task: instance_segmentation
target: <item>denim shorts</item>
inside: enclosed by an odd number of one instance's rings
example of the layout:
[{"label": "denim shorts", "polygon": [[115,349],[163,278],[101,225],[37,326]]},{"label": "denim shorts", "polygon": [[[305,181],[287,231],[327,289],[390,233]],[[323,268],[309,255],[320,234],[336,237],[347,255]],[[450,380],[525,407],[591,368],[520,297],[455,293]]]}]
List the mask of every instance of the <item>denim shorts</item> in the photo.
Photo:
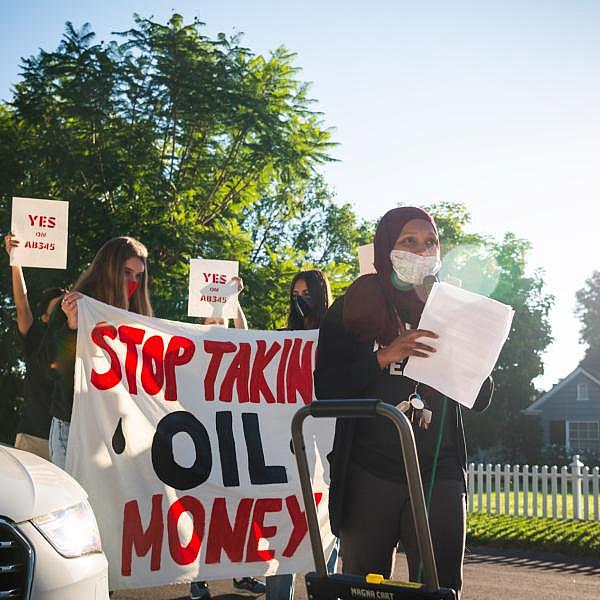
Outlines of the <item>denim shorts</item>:
[{"label": "denim shorts", "polygon": [[53,416],[51,423],[49,437],[49,444],[50,458],[51,462],[64,470],[65,466],[68,440],[70,426],[70,422],[63,421]]}]

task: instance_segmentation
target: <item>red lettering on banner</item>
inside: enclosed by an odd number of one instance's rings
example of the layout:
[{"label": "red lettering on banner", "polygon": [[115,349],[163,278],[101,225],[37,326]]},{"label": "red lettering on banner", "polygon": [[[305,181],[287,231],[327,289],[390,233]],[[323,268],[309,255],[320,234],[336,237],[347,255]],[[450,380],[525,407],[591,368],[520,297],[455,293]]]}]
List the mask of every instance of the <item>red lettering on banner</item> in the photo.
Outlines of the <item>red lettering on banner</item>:
[{"label": "red lettering on banner", "polygon": [[219,399],[225,402],[231,402],[233,394],[233,387],[235,383],[239,403],[249,402],[249,394],[248,385],[250,373],[250,344],[246,342],[240,342],[238,351],[229,366],[220,388]]},{"label": "red lettering on banner", "polygon": [[[265,340],[256,340],[256,351],[253,358],[250,342],[239,342],[204,341],[204,351],[211,356],[204,380],[204,399],[210,401],[216,400],[215,387],[219,373],[225,372],[219,389],[218,400],[224,402],[232,402],[234,386],[237,393],[237,400],[241,403],[251,402],[259,403],[262,397],[268,403],[297,403],[297,392],[305,404],[311,404],[313,392],[312,372],[313,368],[313,341],[299,338],[283,340],[283,345],[274,341],[269,348]],[[275,390],[271,389],[264,373],[265,369],[279,355],[277,367]],[[223,356],[229,353],[235,353],[227,367],[223,366]]]},{"label": "red lettering on banner", "polygon": [[281,344],[275,341],[267,351],[266,340],[257,340],[257,350],[252,368],[249,393],[251,402],[255,403],[259,403],[261,394],[268,403],[275,403],[275,398],[266,381],[264,374],[264,370],[273,359],[281,348]]},{"label": "red lettering on banner", "polygon": [[164,344],[163,339],[159,336],[151,336],[143,346],[142,355],[142,364],[143,364],[141,377],[143,388],[148,394],[153,395],[159,393],[163,386],[165,375],[164,362],[163,364]]},{"label": "red lettering on banner", "polygon": [[248,529],[253,500],[249,498],[245,498],[240,501],[237,510],[233,527],[230,522],[225,498],[216,498],[213,505],[210,521],[206,550],[206,564],[220,563],[222,550],[226,553],[231,562],[242,562],[246,537]]},{"label": "red lettering on banner", "polygon": [[175,367],[189,363],[193,357],[195,352],[195,345],[193,341],[187,338],[180,336],[173,336],[167,345],[167,349],[165,355],[165,376],[166,380],[165,395],[165,400],[170,401],[177,401],[177,393]]},{"label": "red lettering on banner", "polygon": [[224,354],[236,351],[236,345],[231,342],[204,341],[204,351],[212,355],[210,361],[204,381],[204,388],[205,400],[209,401],[213,401],[215,397],[214,387],[216,379],[221,363]]},{"label": "red lettering on banner", "polygon": [[[165,385],[164,400],[169,401],[177,401],[176,367],[189,363],[196,352],[193,340],[179,336],[173,336],[169,341],[163,357],[164,342],[161,336],[152,336],[142,345],[142,365],[141,380],[145,391],[151,395],[158,394]],[[92,330],[91,337],[93,342],[109,354],[111,361],[111,367],[105,374],[99,374],[92,369],[91,382],[98,390],[109,389],[120,383],[122,376],[121,365],[117,355],[104,338],[116,339],[117,331],[114,326],[102,322]],[[142,344],[145,334],[143,329],[130,326],[120,326],[118,330],[119,340],[126,346],[125,369],[129,393],[133,395],[137,394],[137,384],[136,379],[139,356],[137,347]]]},{"label": "red lettering on banner", "polygon": [[272,537],[276,534],[277,526],[264,526],[264,519],[267,512],[280,512],[282,509],[282,498],[266,498],[256,500],[251,522],[251,528],[247,546],[246,558],[246,562],[266,562],[270,560],[274,557],[274,550],[270,549],[264,550],[259,550],[258,546],[261,538],[267,539]]},{"label": "red lettering on banner", "polygon": [[285,371],[288,357],[292,343],[291,339],[285,339],[277,373],[276,385],[277,397],[277,403],[285,403]]},{"label": "red lettering on banner", "polygon": [[[292,495],[285,499],[286,505],[293,525],[293,529],[290,535],[286,548],[283,550],[282,555],[289,558],[293,556],[306,534],[308,530],[306,515],[302,510],[296,496]],[[316,506],[318,507],[323,495],[321,492],[316,492],[314,495]]]},{"label": "red lettering on banner", "polygon": [[152,506],[149,526],[144,532],[142,524],[137,500],[128,501],[124,506],[123,517],[122,556],[121,572],[123,576],[131,576],[132,554],[134,549],[138,557],[145,556],[151,549],[150,571],[159,571],[161,564],[161,555],[163,535],[164,530],[162,504],[162,494],[152,495]]},{"label": "red lettering on banner", "polygon": [[137,394],[137,384],[136,380],[138,359],[138,354],[136,346],[140,345],[145,337],[145,330],[135,327],[123,325],[119,327],[119,338],[126,346],[125,370],[129,389],[129,393],[133,395]]},{"label": "red lettering on banner", "polygon": [[[168,539],[171,558],[180,565],[186,565],[195,561],[199,553],[204,532],[205,511],[201,502],[197,499],[191,496],[185,496],[180,499],[175,501],[169,509],[167,516]],[[191,538],[186,546],[182,546],[178,530],[178,523],[182,514],[187,512],[191,515],[193,526]]]},{"label": "red lettering on banner", "polygon": [[287,367],[286,373],[287,403],[296,403],[296,391],[298,391],[304,403],[309,405],[312,401],[313,391],[313,378],[312,353],[313,341],[307,341],[302,348],[302,340],[298,338],[294,340]]},{"label": "red lettering on banner", "polygon": [[[286,558],[293,557],[308,531],[305,513],[301,508],[297,497],[292,495],[285,498],[244,498],[239,500],[235,509],[235,519],[232,527],[227,505],[229,501],[232,513],[234,501],[230,498],[218,497],[214,499],[209,520],[204,506],[199,499],[188,495],[174,501],[168,509],[167,514],[163,516],[163,494],[152,495],[149,523],[145,529],[142,523],[137,499],[127,502],[124,507],[123,520],[121,574],[125,576],[131,576],[134,553],[139,559],[150,553],[150,571],[156,571],[161,568],[162,560],[161,555],[165,526],[167,530],[169,555],[178,565],[188,565],[198,560],[206,533],[206,554],[204,560],[206,564],[221,563],[224,553],[232,563],[266,562],[279,555]],[[279,526],[287,528],[291,526],[290,538],[283,552],[277,552],[274,548],[259,550],[260,540],[274,537]],[[184,546],[179,536],[179,521],[186,512],[192,520],[191,537]],[[276,519],[277,525],[265,525],[265,519],[268,513],[277,513]],[[323,494],[319,492],[315,494],[316,506],[321,502]],[[289,518],[282,511],[284,500]]]},{"label": "red lettering on banner", "polygon": [[[256,350],[253,356],[251,343],[204,340],[204,350],[210,357],[204,381],[204,400],[215,401],[215,386],[220,372],[225,372],[220,385],[218,401],[232,402],[235,388],[238,403],[259,403],[262,397],[267,403],[296,403],[298,394],[305,404],[310,404],[313,394],[313,341],[287,338],[282,343],[274,342],[268,347],[266,340],[256,340]],[[110,359],[110,368],[104,374],[92,369],[91,382],[97,389],[106,390],[116,386],[122,380],[122,366],[118,355],[108,341],[118,339],[126,347],[124,367],[129,393],[136,396],[139,356],[140,348],[142,356],[141,379],[143,389],[150,395],[157,395],[164,387],[164,400],[177,401],[176,367],[190,363],[195,353],[195,345],[192,340],[181,336],[172,336],[164,350],[165,342],[162,336],[154,335],[145,340],[146,331],[142,328],[124,325],[116,329],[112,324],[98,323],[91,332],[91,338],[95,345],[105,351]],[[275,390],[271,388],[264,372],[278,356]],[[222,368],[224,354],[235,353],[228,365]]]},{"label": "red lettering on banner", "polygon": [[108,353],[111,363],[109,370],[101,374],[92,369],[91,376],[91,382],[97,389],[102,390],[110,389],[119,383],[121,379],[121,367],[118,357],[114,351],[108,344],[105,338],[115,339],[117,336],[117,331],[114,326],[107,324],[99,324],[92,330],[91,337],[93,342]]}]

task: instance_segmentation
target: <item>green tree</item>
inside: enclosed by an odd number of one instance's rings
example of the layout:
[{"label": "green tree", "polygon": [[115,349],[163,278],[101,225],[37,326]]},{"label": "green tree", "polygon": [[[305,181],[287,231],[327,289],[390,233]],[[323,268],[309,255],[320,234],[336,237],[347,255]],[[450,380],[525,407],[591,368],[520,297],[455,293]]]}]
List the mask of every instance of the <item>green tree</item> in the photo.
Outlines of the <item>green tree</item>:
[{"label": "green tree", "polygon": [[[467,290],[473,270],[482,271],[482,279],[497,282],[489,296],[514,307],[515,313],[509,337],[500,355],[493,373],[495,391],[491,407],[483,415],[464,410],[464,417],[468,443],[471,449],[483,449],[496,448],[496,460],[531,460],[539,449],[541,441],[537,424],[522,415],[522,411],[535,399],[535,390],[532,381],[543,372],[542,354],[552,339],[548,315],[554,298],[544,292],[542,272],[538,270],[531,275],[526,275],[527,259],[530,244],[508,232],[501,241],[474,234],[467,234],[464,230],[471,220],[465,205],[447,203],[429,207],[439,225],[444,254],[467,246],[470,251],[463,254],[464,264],[459,265],[467,276],[458,271],[455,275],[462,279]],[[485,288],[489,281],[484,281]]]},{"label": "green tree", "polygon": [[368,221],[359,221],[349,204],[338,205],[333,201],[333,197],[321,176],[315,176],[304,190],[286,189],[263,197],[243,214],[240,222],[242,229],[250,232],[252,248],[248,263],[244,265],[251,301],[248,305],[247,312],[251,326],[259,328],[285,327],[290,281],[299,269],[320,268],[326,272],[330,280],[334,297],[340,295],[358,274],[357,246],[372,242],[375,224]]},{"label": "green tree", "polygon": [[202,34],[202,22],[184,23],[182,17],[175,14],[166,25],[136,17],[136,27],[119,34],[119,42],[96,43],[88,25],[77,31],[70,23],[57,50],[23,60],[22,79],[16,86],[12,105],[6,109],[22,139],[11,194],[70,200],[71,231],[67,279],[73,279],[104,241],[117,233],[129,233],[147,242],[152,256],[154,295],[160,313],[175,316],[184,314],[183,304],[172,305],[185,283],[186,258],[207,253],[206,234],[212,232],[213,223],[226,214],[232,216],[253,203],[267,190],[293,188],[301,190],[319,164],[328,160],[329,134],[307,95],[307,85],[297,80],[298,68],[293,65],[294,54],[281,47],[266,59],[239,45],[239,38],[208,38]]},{"label": "green tree", "polygon": [[585,281],[585,286],[576,292],[576,303],[575,314],[581,322],[580,337],[581,341],[587,345],[586,359],[596,356],[596,363],[595,371],[600,373],[600,361],[598,361],[600,353],[600,271],[594,271],[590,278]]},{"label": "green tree", "polygon": [[[253,234],[242,226],[254,205],[284,196],[292,204],[310,194],[318,165],[329,160],[330,133],[308,95],[308,85],[299,80],[293,52],[281,47],[265,58],[242,46],[240,37],[229,38],[221,34],[212,39],[202,33],[203,24],[197,20],[186,24],[181,16],[175,14],[166,25],[136,16],[134,27],[117,35],[115,41],[97,43],[89,24],[78,30],[69,22],[58,48],[23,60],[21,74],[10,103],[0,105],[0,222],[6,231],[9,227],[10,196],[27,196],[70,201],[69,263],[66,271],[39,270],[25,272],[32,300],[48,285],[71,285],[104,241],[119,234],[134,235],[149,247],[153,303],[158,316],[185,319],[188,259],[197,256],[229,258],[254,255]],[[22,375],[18,346],[11,324],[10,277],[0,278],[0,383],[11,399],[1,405],[12,419],[16,394]],[[283,255],[283,264],[298,265],[310,260],[292,247],[289,258]],[[247,279],[260,281],[259,270],[267,268],[264,260]],[[14,423],[2,413],[2,423]],[[0,264],[7,271],[5,253]],[[282,250],[278,244],[271,252]]]}]

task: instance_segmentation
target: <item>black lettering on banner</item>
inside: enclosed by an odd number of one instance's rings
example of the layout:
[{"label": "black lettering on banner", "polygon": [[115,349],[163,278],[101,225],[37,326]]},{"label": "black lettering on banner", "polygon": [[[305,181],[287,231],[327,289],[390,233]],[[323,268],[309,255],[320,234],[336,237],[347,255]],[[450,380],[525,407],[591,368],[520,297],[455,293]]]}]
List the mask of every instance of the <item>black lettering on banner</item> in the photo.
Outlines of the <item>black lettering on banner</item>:
[{"label": "black lettering on banner", "polygon": [[231,411],[220,411],[216,413],[216,430],[218,439],[223,481],[225,487],[240,486],[238,466],[232,424],[232,415]]},{"label": "black lettering on banner", "polygon": [[[212,467],[212,458],[210,441],[207,431],[200,421],[190,413],[186,411],[177,411],[169,414],[159,421],[153,439],[151,452],[153,468],[162,482],[176,489],[183,490],[190,489],[204,483],[209,477]],[[179,432],[187,433],[194,443],[196,457],[194,463],[191,467],[183,467],[176,462],[174,457],[172,439]]]},{"label": "black lettering on banner", "polygon": [[245,440],[248,456],[248,465],[250,480],[252,484],[257,484],[262,485],[267,484],[284,483],[288,482],[286,470],[285,466],[266,466],[258,419],[258,415],[254,413],[242,413],[242,418]]}]

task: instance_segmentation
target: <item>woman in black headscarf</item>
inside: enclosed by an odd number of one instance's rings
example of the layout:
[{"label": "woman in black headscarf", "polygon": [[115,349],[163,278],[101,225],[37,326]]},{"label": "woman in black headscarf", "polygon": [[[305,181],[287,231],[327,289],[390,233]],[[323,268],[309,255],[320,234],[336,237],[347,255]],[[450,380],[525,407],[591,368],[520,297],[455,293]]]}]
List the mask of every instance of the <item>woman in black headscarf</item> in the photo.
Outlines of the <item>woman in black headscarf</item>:
[{"label": "woman in black headscarf", "polygon": [[[416,328],[428,293],[427,279],[432,280],[440,266],[439,236],[434,220],[427,212],[415,207],[401,207],[389,211],[378,224],[374,241],[375,274],[362,276],[331,307],[321,325],[314,377],[317,397],[323,399],[346,398],[375,398],[400,407],[412,421],[424,488],[431,488],[429,520],[440,585],[453,588],[460,596],[466,520],[466,453],[460,407],[437,391],[402,375],[404,365],[409,356],[428,357],[435,349],[436,333]],[[390,421],[377,416],[373,419],[340,419],[337,423],[333,449],[331,455],[330,516],[332,531],[340,537],[344,572],[359,575],[379,573],[391,576],[395,547],[400,540],[406,552],[411,580],[417,580],[419,557],[398,433]],[[493,386],[489,378],[480,391],[474,409],[483,410],[490,402]],[[437,437],[440,441],[438,457],[434,460]]]}]

